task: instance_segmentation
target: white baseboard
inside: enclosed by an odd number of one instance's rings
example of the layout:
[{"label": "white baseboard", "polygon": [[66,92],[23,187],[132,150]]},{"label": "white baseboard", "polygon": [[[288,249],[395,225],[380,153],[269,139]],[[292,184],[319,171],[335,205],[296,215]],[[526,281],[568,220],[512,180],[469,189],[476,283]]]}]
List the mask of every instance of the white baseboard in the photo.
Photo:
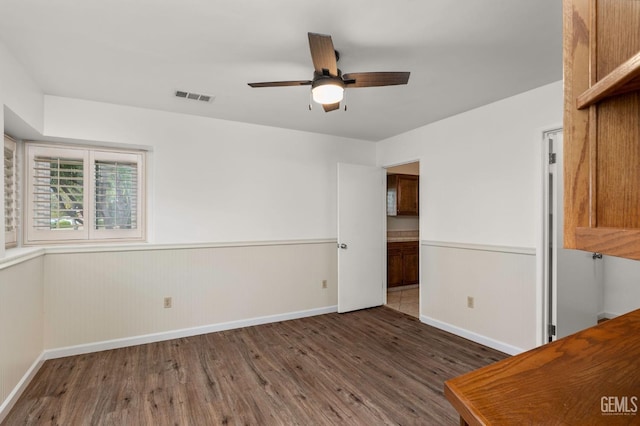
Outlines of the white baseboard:
[{"label": "white baseboard", "polygon": [[424,315],[420,315],[420,321],[426,324],[459,336],[510,355],[516,355],[526,351],[524,349],[510,345],[459,327],[440,321]]},{"label": "white baseboard", "polygon": [[36,359],[15,387],[9,394],[5,400],[0,405],[0,423],[2,423],[7,415],[41,367],[44,362],[43,353]]},{"label": "white baseboard", "polygon": [[313,316],[337,312],[337,305],[320,308],[253,318],[184,329],[118,339],[60,348],[45,350],[34,362],[17,385],[0,405],[0,423],[2,422],[28,385],[46,360],[107,350],[174,339],[245,327]]},{"label": "white baseboard", "polygon": [[337,305],[325,307],[293,312],[246,319],[176,330],[98,342],[66,347],[45,350],[43,355],[45,360],[77,355],[132,346],[204,334],[233,329],[264,324],[337,312]]},{"label": "white baseboard", "polygon": [[621,315],[622,314],[617,314],[609,312],[599,312],[597,316],[598,321],[605,319],[612,319],[617,317]]}]

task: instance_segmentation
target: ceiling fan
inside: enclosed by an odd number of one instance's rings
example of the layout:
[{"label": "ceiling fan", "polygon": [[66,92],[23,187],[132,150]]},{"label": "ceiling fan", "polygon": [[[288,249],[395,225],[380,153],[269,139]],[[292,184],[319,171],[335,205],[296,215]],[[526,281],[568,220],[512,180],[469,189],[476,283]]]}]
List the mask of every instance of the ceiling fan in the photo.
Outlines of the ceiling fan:
[{"label": "ceiling fan", "polygon": [[341,70],[336,67],[339,59],[339,54],[334,48],[331,36],[314,33],[308,33],[311,55],[314,67],[314,75],[312,80],[284,81],[252,83],[248,83],[252,88],[269,87],[298,86],[306,86],[311,85],[312,96],[314,101],[323,105],[325,112],[339,109],[344,93],[344,88],[372,87],[408,84],[410,72],[371,72],[342,74]]}]

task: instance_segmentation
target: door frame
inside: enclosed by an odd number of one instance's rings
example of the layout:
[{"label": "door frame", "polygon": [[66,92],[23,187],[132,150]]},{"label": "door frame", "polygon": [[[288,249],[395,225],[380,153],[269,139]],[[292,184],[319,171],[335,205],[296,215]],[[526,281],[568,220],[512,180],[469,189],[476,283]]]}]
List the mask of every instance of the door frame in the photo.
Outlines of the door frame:
[{"label": "door frame", "polygon": [[[541,338],[540,344],[546,344],[552,336],[549,332],[549,326],[557,322],[557,304],[551,309],[551,302],[557,300],[557,252],[558,248],[557,239],[549,237],[551,231],[548,216],[549,211],[552,207],[549,197],[552,195],[549,189],[550,179],[549,180],[550,171],[552,166],[549,162],[550,149],[548,141],[550,135],[564,130],[561,126],[548,129],[542,131],[540,145],[542,153],[542,157],[541,161],[542,165],[541,170],[542,185],[541,190],[541,213],[540,218],[542,223],[541,230],[541,237],[540,254],[541,266],[540,275],[542,279],[541,298],[542,317]],[[555,174],[563,173],[563,169],[556,166]],[[563,194],[556,194],[555,199]],[[553,247],[552,254],[548,248]]]},{"label": "door frame", "polygon": [[545,233],[546,209],[546,171],[548,159],[548,154],[545,139],[546,134],[563,129],[563,123],[559,122],[536,128],[532,134],[532,143],[537,154],[537,160],[535,166],[535,181],[534,195],[537,212],[535,223],[536,247],[536,282],[535,295],[536,311],[535,326],[536,346],[542,345],[548,342],[547,326],[548,308],[547,288],[548,282],[545,277],[546,267],[544,256],[545,256],[547,242]]}]

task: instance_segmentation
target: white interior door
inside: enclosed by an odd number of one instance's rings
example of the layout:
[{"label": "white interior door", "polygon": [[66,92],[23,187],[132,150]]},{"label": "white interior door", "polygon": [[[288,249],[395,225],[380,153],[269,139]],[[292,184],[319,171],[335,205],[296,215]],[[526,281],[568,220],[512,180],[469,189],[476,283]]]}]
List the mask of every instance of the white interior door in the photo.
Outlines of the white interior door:
[{"label": "white interior door", "polygon": [[563,249],[563,134],[561,130],[546,135],[545,139],[551,153],[555,153],[555,164],[549,164],[548,186],[550,193],[550,239],[553,243],[550,248],[551,266],[550,272],[551,314],[551,322],[555,327],[555,336],[550,336],[552,340],[566,336],[597,324],[598,302],[601,295],[602,271],[602,261],[592,253],[576,250]]},{"label": "white interior door", "polygon": [[338,312],[345,312],[382,305],[384,301],[384,274],[386,270],[385,253],[385,188],[386,182],[383,168],[348,164],[338,164]]}]

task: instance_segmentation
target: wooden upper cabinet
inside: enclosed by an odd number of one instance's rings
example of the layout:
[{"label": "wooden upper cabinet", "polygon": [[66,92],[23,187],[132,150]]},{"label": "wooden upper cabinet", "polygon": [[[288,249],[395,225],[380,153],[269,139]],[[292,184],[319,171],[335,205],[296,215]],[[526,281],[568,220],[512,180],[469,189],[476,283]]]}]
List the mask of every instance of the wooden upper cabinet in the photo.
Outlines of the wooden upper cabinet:
[{"label": "wooden upper cabinet", "polygon": [[395,174],[387,175],[387,215],[392,216],[400,215],[411,216],[419,216],[419,176],[413,175]]},{"label": "wooden upper cabinet", "polygon": [[564,0],[564,180],[565,220],[564,247],[597,252],[634,259],[640,259],[640,0]]}]

